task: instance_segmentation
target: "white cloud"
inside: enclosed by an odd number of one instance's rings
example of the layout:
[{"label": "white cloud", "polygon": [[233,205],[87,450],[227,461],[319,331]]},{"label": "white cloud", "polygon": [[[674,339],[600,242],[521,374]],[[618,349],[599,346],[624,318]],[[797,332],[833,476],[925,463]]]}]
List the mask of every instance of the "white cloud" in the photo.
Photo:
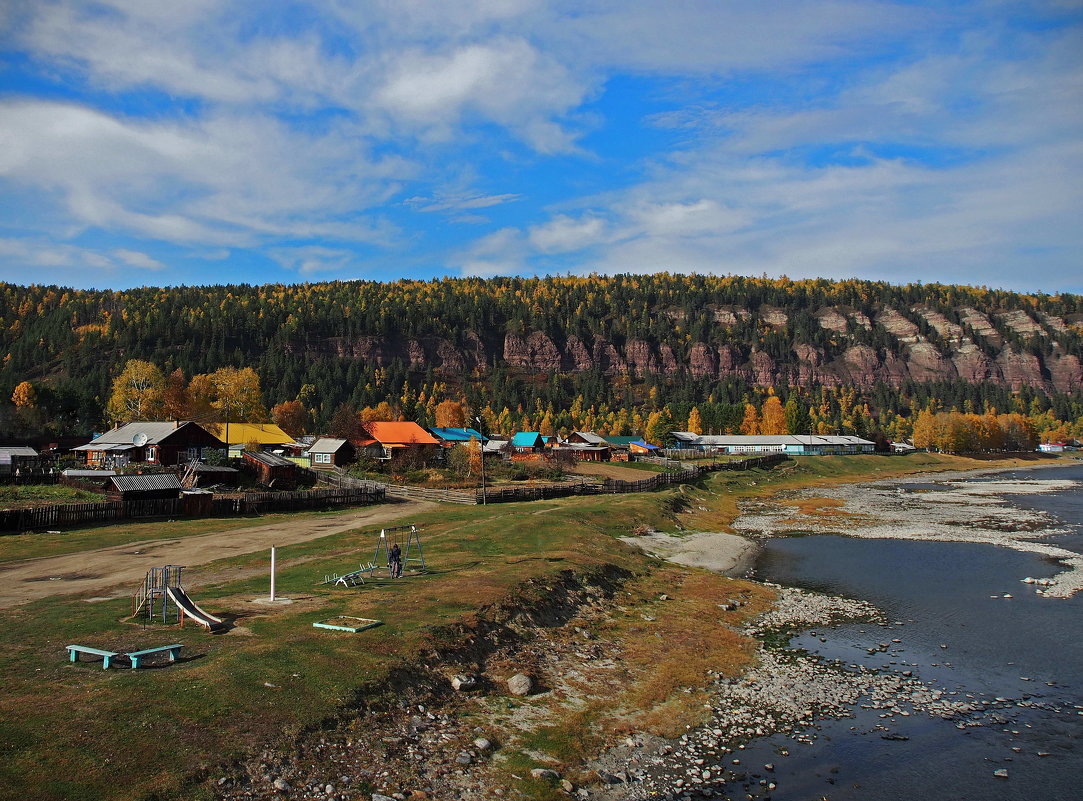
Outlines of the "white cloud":
[{"label": "white cloud", "polygon": [[457,267],[463,275],[470,276],[488,277],[498,275],[509,275],[522,272],[525,267],[526,249],[521,232],[508,226],[478,239],[467,248],[452,256],[451,264]]},{"label": "white cloud", "polygon": [[166,123],[135,122],[76,105],[26,101],[0,103],[0,178],[63,196],[68,214],[76,223],[106,229],[118,228],[167,241],[208,245],[251,246],[266,237],[326,236],[340,239],[386,243],[395,235],[394,228],[377,217],[360,217],[366,209],[382,204],[396,189],[396,179],[411,175],[415,167],[398,158],[367,159],[364,147],[345,134],[331,134],[317,138],[294,132],[270,118],[212,117],[200,122]]},{"label": "white cloud", "polygon": [[578,219],[565,215],[558,215],[547,223],[531,228],[529,234],[529,243],[543,253],[549,254],[578,251],[593,247],[606,241],[607,226],[601,217],[591,215]]},{"label": "white cloud", "polygon": [[467,195],[440,197],[412,197],[403,202],[421,212],[436,212],[473,210],[492,207],[519,200],[523,196],[517,193],[507,193],[495,195]]},{"label": "white cloud", "polygon": [[563,66],[542,54],[523,39],[499,39],[483,44],[467,44],[445,53],[433,54],[425,50],[413,49],[397,56],[390,67],[388,79],[375,95],[375,102],[395,118],[419,124],[437,138],[447,138],[462,117],[474,114],[506,126],[520,135],[541,152],[554,152],[571,148],[574,136],[552,121],[552,116],[562,116],[581,102],[586,93],[585,87]]},{"label": "white cloud", "polygon": [[270,256],[285,267],[306,276],[324,273],[342,273],[356,264],[356,255],[350,251],[319,246],[306,246],[291,248],[274,248],[267,251]]},{"label": "white cloud", "polygon": [[119,248],[112,251],[112,255],[128,266],[136,267],[142,269],[158,271],[165,268],[164,264],[142,252]]}]

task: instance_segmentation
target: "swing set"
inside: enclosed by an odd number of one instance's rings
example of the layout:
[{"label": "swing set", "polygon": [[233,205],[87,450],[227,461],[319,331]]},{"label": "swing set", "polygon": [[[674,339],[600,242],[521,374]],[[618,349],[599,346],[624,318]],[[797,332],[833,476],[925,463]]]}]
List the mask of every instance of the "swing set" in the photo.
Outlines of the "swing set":
[{"label": "swing set", "polygon": [[[364,576],[366,572],[371,580],[378,571],[386,569],[389,578],[401,578],[404,572],[412,563],[420,566],[414,568],[414,575],[427,571],[420,535],[416,525],[408,524],[380,530],[373,558],[370,562],[361,564],[360,569],[344,575],[325,575],[323,585],[331,584],[352,587],[365,584]],[[397,564],[392,564],[392,551],[397,546],[399,550],[400,558]]]}]

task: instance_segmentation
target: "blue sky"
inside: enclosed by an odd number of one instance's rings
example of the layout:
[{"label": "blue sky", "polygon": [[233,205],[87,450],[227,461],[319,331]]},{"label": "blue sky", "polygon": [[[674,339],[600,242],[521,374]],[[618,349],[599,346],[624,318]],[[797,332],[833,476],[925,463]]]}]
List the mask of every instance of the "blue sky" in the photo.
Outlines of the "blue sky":
[{"label": "blue sky", "polygon": [[0,5],[0,280],[103,288],[151,285],[661,271],[963,283],[1032,291],[1083,291],[1083,2],[953,2],[641,0],[552,0],[259,2],[204,0],[11,0]]}]

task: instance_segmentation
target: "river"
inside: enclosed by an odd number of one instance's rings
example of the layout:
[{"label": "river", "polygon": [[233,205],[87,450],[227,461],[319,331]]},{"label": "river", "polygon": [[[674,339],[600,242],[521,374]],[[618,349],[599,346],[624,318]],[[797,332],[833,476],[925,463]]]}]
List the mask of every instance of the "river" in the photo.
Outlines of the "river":
[{"label": "river", "polygon": [[[864,624],[818,629],[795,636],[789,643],[849,671],[855,664],[887,671],[908,671],[919,680],[975,702],[976,710],[961,716],[940,717],[899,706],[899,712],[853,708],[853,716],[826,720],[800,738],[780,735],[751,742],[741,754],[742,764],[757,766],[771,764],[774,770],[753,774],[778,785],[728,786],[738,799],[746,792],[780,801],[864,799],[959,799],[1055,801],[1083,798],[1083,592],[1069,598],[1045,597],[1040,585],[1021,583],[1025,577],[1040,579],[1062,573],[1063,568],[1046,555],[989,544],[847,537],[833,533],[767,539],[754,570],[755,579],[868,601],[884,612],[891,624],[887,627]],[[1040,541],[1083,554],[1083,465],[1079,466],[1002,473],[953,481],[963,491],[1016,486],[1020,493],[1004,492],[992,500],[1000,508],[1036,513],[1055,525]],[[910,483],[892,488],[900,494],[899,515],[906,515],[906,494],[940,491],[939,482]],[[1022,491],[1045,484],[1055,488],[1048,491]]]}]

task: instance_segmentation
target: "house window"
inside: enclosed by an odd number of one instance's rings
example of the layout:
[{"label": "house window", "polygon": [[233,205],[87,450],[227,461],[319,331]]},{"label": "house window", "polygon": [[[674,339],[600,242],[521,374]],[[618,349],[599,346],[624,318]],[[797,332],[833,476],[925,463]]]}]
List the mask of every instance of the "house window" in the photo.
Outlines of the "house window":
[{"label": "house window", "polygon": [[315,460],[314,458],[315,463],[320,464],[331,464],[332,454],[328,453],[318,453],[314,454]]}]

